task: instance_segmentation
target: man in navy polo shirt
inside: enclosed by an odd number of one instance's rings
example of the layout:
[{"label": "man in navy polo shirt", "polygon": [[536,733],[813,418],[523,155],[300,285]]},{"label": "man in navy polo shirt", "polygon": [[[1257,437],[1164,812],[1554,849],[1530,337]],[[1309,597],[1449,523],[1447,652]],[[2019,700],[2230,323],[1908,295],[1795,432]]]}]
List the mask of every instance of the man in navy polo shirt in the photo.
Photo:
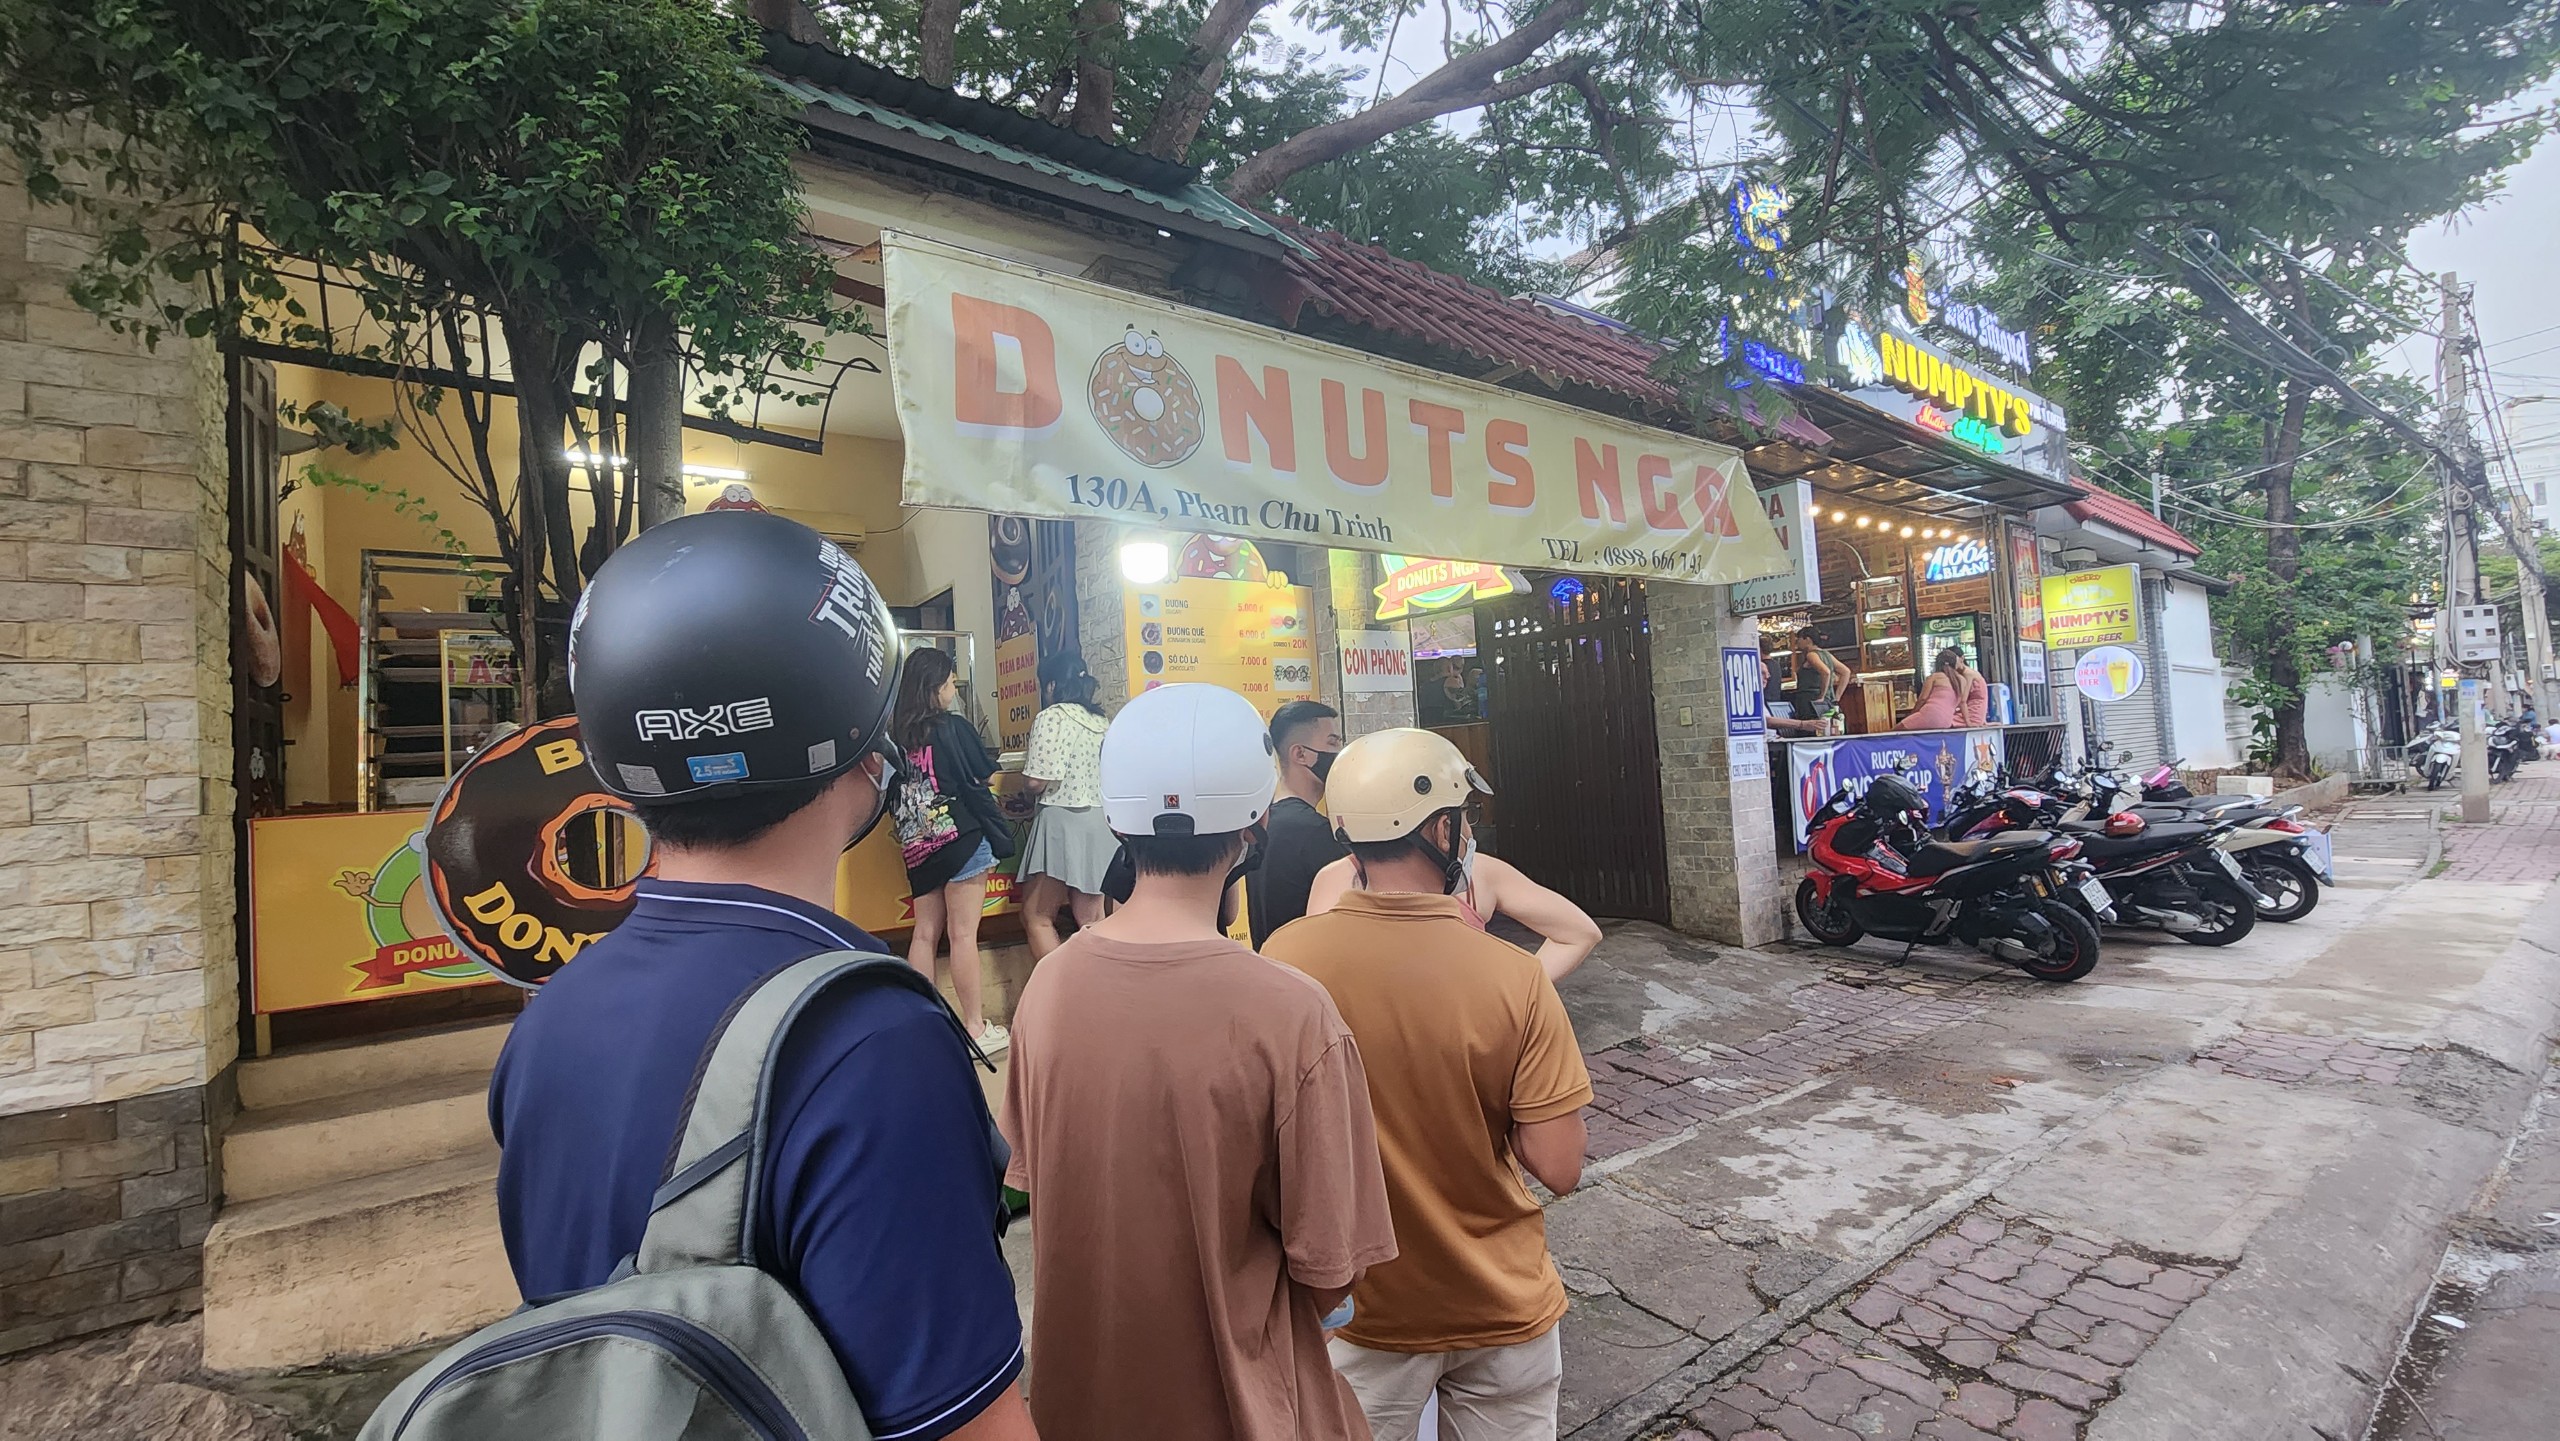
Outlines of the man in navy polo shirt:
[{"label": "man in navy polo shirt", "polygon": [[[839,857],[884,811],[897,774],[880,738],[895,691],[897,640],[885,606],[851,558],[809,529],[769,514],[726,512],[677,519],[646,532],[601,569],[573,619],[569,669],[588,758],[607,788],[635,804],[652,836],[654,870],[629,918],[555,975],[518,1019],[490,1085],[491,1122],[502,1148],[498,1205],[509,1257],[522,1294],[535,1299],[597,1286],[637,1248],[696,1068],[730,1010],[767,975],[821,951],[886,949],[830,910]],[[906,985],[837,987],[791,1024],[775,1077],[768,1158],[754,1228],[756,1260],[802,1299],[838,1358],[877,1441],[1035,1441],[1017,1385],[1024,1355],[1012,1280],[998,1248],[1000,1158],[965,1038],[945,1006]]]}]

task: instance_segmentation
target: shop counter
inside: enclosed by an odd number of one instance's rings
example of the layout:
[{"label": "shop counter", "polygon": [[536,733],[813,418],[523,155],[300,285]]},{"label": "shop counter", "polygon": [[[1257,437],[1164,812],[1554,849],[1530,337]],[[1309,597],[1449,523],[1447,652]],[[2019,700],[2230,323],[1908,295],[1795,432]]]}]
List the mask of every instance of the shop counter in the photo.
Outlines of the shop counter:
[{"label": "shop counter", "polygon": [[2006,767],[2015,775],[2043,768],[2057,752],[2062,729],[2060,722],[2032,723],[1886,732],[1866,735],[1796,736],[1770,732],[1772,805],[1780,821],[1780,850],[1798,853],[1805,848],[1809,817],[1845,784],[1860,790],[1873,776],[1890,773],[1908,761],[1910,780],[1928,802],[1931,824],[1942,818],[1946,795],[1973,771]]}]

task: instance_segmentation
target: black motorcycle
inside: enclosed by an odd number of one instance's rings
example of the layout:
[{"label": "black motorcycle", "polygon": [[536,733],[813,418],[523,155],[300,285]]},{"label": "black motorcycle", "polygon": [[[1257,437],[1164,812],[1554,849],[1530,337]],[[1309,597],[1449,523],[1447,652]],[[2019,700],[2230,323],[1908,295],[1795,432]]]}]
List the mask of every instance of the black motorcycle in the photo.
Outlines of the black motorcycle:
[{"label": "black motorcycle", "polygon": [[1971,781],[1946,826],[1961,836],[2040,826],[2080,840],[2080,859],[2090,865],[2113,902],[2111,919],[2090,908],[2091,918],[2164,930],[2193,945],[2218,946],[2236,943],[2254,928],[2264,899],[2216,839],[2243,823],[2227,816],[2193,822],[2175,814],[2157,821],[2131,810],[2085,819],[2069,819],[2099,801],[2100,786],[2066,771],[2055,779],[2078,790],[2078,795],[2023,786],[2001,791]]},{"label": "black motorcycle", "polygon": [[2094,923],[2073,903],[2105,910],[2106,894],[2075,859],[2081,843],[2043,831],[2026,831],[1967,842],[1937,842],[1923,827],[1927,804],[1910,785],[1892,775],[1877,776],[1860,797],[1841,790],[1812,817],[1808,854],[1812,867],[1795,897],[1798,916],[1817,941],[1842,947],[1870,934],[1915,945],[1963,943],[2045,980],[2068,983],[2090,974],[2097,962],[2100,944]]}]

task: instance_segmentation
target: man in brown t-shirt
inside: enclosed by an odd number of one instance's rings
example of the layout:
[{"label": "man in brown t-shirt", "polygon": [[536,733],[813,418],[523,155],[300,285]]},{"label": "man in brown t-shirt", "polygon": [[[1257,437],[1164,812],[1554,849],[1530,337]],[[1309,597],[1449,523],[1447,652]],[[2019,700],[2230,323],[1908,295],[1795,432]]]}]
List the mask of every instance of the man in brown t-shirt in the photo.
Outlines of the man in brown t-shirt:
[{"label": "man in brown t-shirt", "polygon": [[1444,737],[1409,729],[1372,733],[1344,748],[1327,783],[1327,810],[1349,847],[1360,884],[1328,912],[1291,923],[1268,938],[1265,954],[1304,970],[1326,986],[1370,1061],[1371,1092],[1399,1248],[1397,1259],[1372,1269],[1354,1291],[1355,1313],[1331,1345],[1335,1363],[1354,1388],[1378,1441],[1408,1441],[1436,1393],[1446,1434],[1472,1441],[1553,1441],[1561,1370],[1558,1329],[1568,1298],[1546,1248],[1543,1212],[1520,1175],[1522,1165],[1559,1195],[1578,1184],[1586,1138],[1581,1112],[1593,1094],[1567,1013],[1536,958],[1485,933],[1456,897],[1469,849],[1464,805],[1485,784]]},{"label": "man in brown t-shirt", "polygon": [[1014,1151],[1008,1182],[1031,1196],[1034,1263],[1031,1411],[1043,1441],[1368,1441],[1359,1405],[1329,1360],[1322,1323],[1364,1272],[1397,1252],[1359,1049],[1321,986],[1223,937],[1217,925],[1220,896],[1269,806],[1276,782],[1266,730],[1248,701],[1219,687],[1177,684],[1130,701],[1105,734],[1100,761],[1104,808],[1137,873],[1128,903],[1042,960],[1017,1004],[1002,1128]]}]

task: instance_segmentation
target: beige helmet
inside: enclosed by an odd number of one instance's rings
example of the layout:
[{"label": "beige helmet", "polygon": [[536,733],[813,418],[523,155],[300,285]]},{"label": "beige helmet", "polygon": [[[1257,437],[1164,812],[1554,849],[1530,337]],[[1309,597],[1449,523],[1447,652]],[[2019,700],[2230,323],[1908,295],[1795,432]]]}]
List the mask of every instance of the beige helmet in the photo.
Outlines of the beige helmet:
[{"label": "beige helmet", "polygon": [[1334,760],[1327,779],[1325,799],[1337,839],[1357,843],[1394,841],[1407,837],[1433,815],[1465,806],[1471,793],[1492,794],[1491,788],[1448,739],[1428,730],[1397,727],[1364,735],[1346,745]]}]

